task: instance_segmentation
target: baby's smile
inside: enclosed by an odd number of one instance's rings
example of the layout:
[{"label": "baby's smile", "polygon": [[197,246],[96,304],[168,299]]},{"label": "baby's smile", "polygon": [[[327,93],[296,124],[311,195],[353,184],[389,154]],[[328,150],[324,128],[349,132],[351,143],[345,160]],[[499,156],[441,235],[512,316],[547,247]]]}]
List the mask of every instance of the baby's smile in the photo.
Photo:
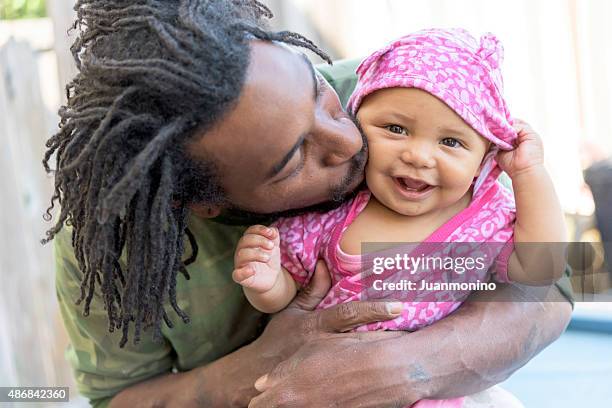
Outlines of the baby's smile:
[{"label": "baby's smile", "polygon": [[436,187],[436,186],[429,184],[425,181],[408,177],[393,177],[394,183],[397,188],[399,193],[405,198],[409,200],[422,200],[428,197],[431,193]]}]

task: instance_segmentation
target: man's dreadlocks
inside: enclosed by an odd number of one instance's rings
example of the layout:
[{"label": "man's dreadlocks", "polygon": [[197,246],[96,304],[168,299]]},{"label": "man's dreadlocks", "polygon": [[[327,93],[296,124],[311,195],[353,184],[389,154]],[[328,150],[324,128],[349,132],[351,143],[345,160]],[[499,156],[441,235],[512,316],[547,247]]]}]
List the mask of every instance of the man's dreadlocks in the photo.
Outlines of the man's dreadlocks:
[{"label": "man's dreadlocks", "polygon": [[[264,20],[273,16],[266,6],[254,0],[81,0],[76,3],[78,37],[71,48],[79,73],[67,87],[67,104],[60,109],[60,131],[48,140],[43,163],[47,172],[51,172],[48,162],[56,152],[55,191],[45,217],[48,221],[56,201],[62,207],[58,219],[43,242],[48,242],[66,225],[72,226],[72,243],[82,276],[79,304],[84,301],[84,314],[88,315],[96,287],[100,288],[111,331],[122,328],[121,348],[128,342],[129,326],[134,323],[134,344],[139,342],[142,330],[153,327],[153,338],[161,339],[161,321],[173,327],[163,305],[167,300],[186,324],[190,319],[176,303],[176,279],[179,272],[189,279],[185,266],[197,257],[197,245],[186,224],[188,203],[222,203],[224,196],[211,163],[194,162],[185,152],[185,144],[191,138],[206,131],[235,105],[243,86],[249,62],[249,40],[254,38],[285,43],[310,49],[328,62],[329,58],[310,41],[296,33],[269,31]],[[183,261],[185,235],[193,249],[190,258]],[[118,262],[123,253],[126,259],[124,268]]]}]

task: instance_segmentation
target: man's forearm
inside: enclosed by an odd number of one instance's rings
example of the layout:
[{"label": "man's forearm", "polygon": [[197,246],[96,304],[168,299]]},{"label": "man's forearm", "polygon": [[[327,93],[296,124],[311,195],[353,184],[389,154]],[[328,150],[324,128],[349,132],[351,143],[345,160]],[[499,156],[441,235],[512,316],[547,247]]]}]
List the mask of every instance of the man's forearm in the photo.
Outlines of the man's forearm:
[{"label": "man's forearm", "polygon": [[253,385],[257,378],[274,367],[277,362],[266,362],[256,357],[256,352],[250,344],[210,364],[185,372],[168,374],[154,378],[125,389],[115,396],[111,402],[108,408],[137,407],[208,407],[243,407],[247,405],[250,399],[257,393]]},{"label": "man's forearm", "polygon": [[[530,287],[500,286],[499,292],[492,294],[475,294],[453,314],[430,326],[411,334],[411,341],[405,341],[405,349],[401,352],[395,347],[391,352],[396,356],[409,356],[409,363],[402,368],[413,387],[420,387],[419,393],[423,398],[438,399],[458,397],[481,391],[504,380],[562,334],[569,321],[572,307],[554,286],[545,302],[533,300],[529,295]],[[495,302],[495,299],[511,299],[516,301]],[[406,339],[393,340],[398,343]]]},{"label": "man's forearm", "polygon": [[[475,294],[453,314],[428,327],[406,335],[387,333],[360,333],[365,337],[360,341],[350,334],[324,337],[339,348],[332,350],[335,365],[346,366],[342,357],[344,352],[350,352],[350,361],[355,359],[355,353],[344,341],[363,351],[357,354],[376,363],[371,378],[363,375],[365,383],[359,386],[343,381],[335,385],[356,388],[361,391],[380,385],[383,392],[377,398],[374,392],[369,396],[379,402],[377,406],[388,406],[383,403],[392,396],[395,402],[407,400],[453,398],[481,391],[504,380],[562,333],[569,321],[571,306],[555,288],[545,302],[537,302],[530,298],[531,287],[501,286],[498,294]],[[281,335],[290,328],[312,328],[310,324],[296,324],[290,314],[282,314],[276,321],[278,327],[270,332],[268,338],[282,341],[265,352],[258,344],[260,340],[206,366],[184,373],[162,376],[127,389],[115,397],[110,407],[138,406],[185,407],[245,406],[256,393],[253,384],[261,374],[268,373],[287,357],[279,350],[289,340]],[[300,390],[313,398],[302,380],[297,382],[304,390],[290,386],[292,378],[273,379],[277,374],[304,376],[311,382],[310,373],[319,378],[324,366],[314,364],[310,361],[319,357],[311,352],[316,342],[281,371],[275,373],[270,380],[269,391],[259,397],[261,406],[271,406],[268,402],[284,395],[281,391],[289,387],[296,396]],[[494,302],[495,299],[517,299],[513,302]],[[369,348],[364,340],[372,336],[373,342]],[[397,392],[390,393],[389,381]],[[316,394],[324,401],[330,396]],[[298,350],[300,345],[292,345],[289,349]],[[326,367],[338,375],[337,368]],[[323,350],[329,351],[326,344],[322,344]],[[359,384],[359,377],[350,380]],[[369,367],[365,362],[361,369]],[[318,317],[317,322],[326,321]],[[297,370],[286,370],[295,366]]]},{"label": "man's forearm", "polygon": [[[136,385],[121,392],[112,400],[111,407],[245,407],[259,393],[254,389],[255,381],[263,375],[271,372],[290,357],[300,350],[310,355],[319,356],[327,350],[323,340],[331,338],[343,343],[346,334],[339,334],[354,327],[374,322],[387,320],[397,317],[400,311],[390,305],[380,302],[355,302],[334,307],[324,310],[314,310],[329,290],[330,284],[329,272],[321,261],[316,267],[313,277],[307,287],[300,292],[289,306],[271,319],[263,333],[252,343],[208,365],[183,373],[165,375]],[[335,399],[327,399],[321,406],[327,406]],[[316,371],[314,378],[319,384],[320,372]],[[315,370],[320,368],[317,364],[308,367]],[[302,390],[309,390],[302,384]],[[341,350],[346,351],[344,345]]]}]

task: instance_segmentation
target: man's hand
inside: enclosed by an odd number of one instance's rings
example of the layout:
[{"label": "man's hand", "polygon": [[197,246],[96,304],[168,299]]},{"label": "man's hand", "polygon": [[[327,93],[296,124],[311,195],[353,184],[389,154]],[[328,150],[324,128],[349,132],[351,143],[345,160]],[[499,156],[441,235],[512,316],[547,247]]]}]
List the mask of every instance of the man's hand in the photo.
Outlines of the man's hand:
[{"label": "man's hand", "polygon": [[[419,359],[417,354],[400,355],[403,351],[398,351],[395,357],[391,356],[399,343],[393,340],[410,342],[410,333],[398,331],[378,331],[380,332],[354,333],[326,337],[308,342],[287,360],[283,361],[268,374],[260,378],[255,384],[256,389],[263,393],[251,400],[248,408],[295,407],[404,407],[422,399],[423,386],[427,381],[426,374],[420,371],[416,365]],[[414,361],[415,367],[403,366],[410,360]],[[413,372],[415,377],[407,379],[405,373]],[[408,386],[409,382],[419,386],[412,388]]]},{"label": "man's hand", "polygon": [[[356,302],[340,305],[324,310],[314,310],[329,290],[331,285],[329,273],[323,262],[319,262],[310,284],[294,300],[287,308],[273,317],[263,333],[255,342],[205,366],[186,372],[166,375],[141,383],[121,391],[112,401],[109,407],[180,407],[184,408],[199,407],[245,407],[258,393],[254,386],[256,379],[271,371],[297,351],[319,353],[327,349],[318,341],[335,338],[339,346],[345,342],[359,342],[363,335],[393,338],[397,333],[386,332],[376,333],[342,333],[364,324],[393,319],[401,313],[401,303],[367,302]],[[354,356],[358,362],[360,357]],[[321,378],[313,375],[313,379]]]},{"label": "man's hand", "polygon": [[[398,314],[387,312],[385,303],[371,302],[355,302],[324,310],[312,311],[329,290],[329,274],[320,263],[309,287],[286,309],[274,316],[261,337],[253,343],[210,364],[184,373],[171,374],[141,383],[123,391],[114,398],[110,407],[246,407],[254,408],[297,407],[355,407],[395,407],[408,405],[417,400],[454,398],[482,391],[504,380],[562,333],[569,321],[571,306],[555,288],[545,301],[529,295],[532,288],[508,285],[493,294],[474,294],[454,314],[414,333],[397,332],[339,333],[363,324],[394,318]],[[496,299],[513,299],[513,302],[495,302]]]},{"label": "man's hand", "polygon": [[[322,336],[307,342],[294,354],[256,382],[256,388],[263,393],[251,400],[248,408],[309,407],[404,407],[422,399],[444,399],[460,397],[482,391],[504,380],[560,335],[569,321],[571,306],[554,287],[545,301],[531,294],[533,288],[509,285],[492,294],[476,293],[452,315],[414,333],[398,332],[375,332]],[[513,299],[513,302],[494,300]]]},{"label": "man's hand", "polygon": [[[324,310],[313,311],[328,292],[331,285],[330,275],[324,262],[319,260],[314,274],[309,285],[303,290],[298,295],[286,309],[274,316],[261,336],[249,346],[255,349],[257,353],[267,357],[274,364],[270,369],[288,358],[304,345],[324,339],[361,339],[363,334],[351,333],[345,333],[358,326],[369,323],[393,319],[401,313],[402,306],[401,302],[354,302],[343,304]],[[390,336],[384,333],[382,337]]]}]

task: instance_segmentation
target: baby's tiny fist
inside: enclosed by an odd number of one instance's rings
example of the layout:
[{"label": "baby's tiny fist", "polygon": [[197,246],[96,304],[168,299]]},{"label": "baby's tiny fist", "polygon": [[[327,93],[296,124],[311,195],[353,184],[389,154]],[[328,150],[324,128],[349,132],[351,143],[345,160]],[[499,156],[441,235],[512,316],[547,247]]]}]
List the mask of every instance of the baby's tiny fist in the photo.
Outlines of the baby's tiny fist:
[{"label": "baby's tiny fist", "polygon": [[251,268],[247,267],[242,267],[244,268],[235,269],[232,274],[232,278],[236,283],[243,284],[244,281],[254,275],[254,271]]}]

